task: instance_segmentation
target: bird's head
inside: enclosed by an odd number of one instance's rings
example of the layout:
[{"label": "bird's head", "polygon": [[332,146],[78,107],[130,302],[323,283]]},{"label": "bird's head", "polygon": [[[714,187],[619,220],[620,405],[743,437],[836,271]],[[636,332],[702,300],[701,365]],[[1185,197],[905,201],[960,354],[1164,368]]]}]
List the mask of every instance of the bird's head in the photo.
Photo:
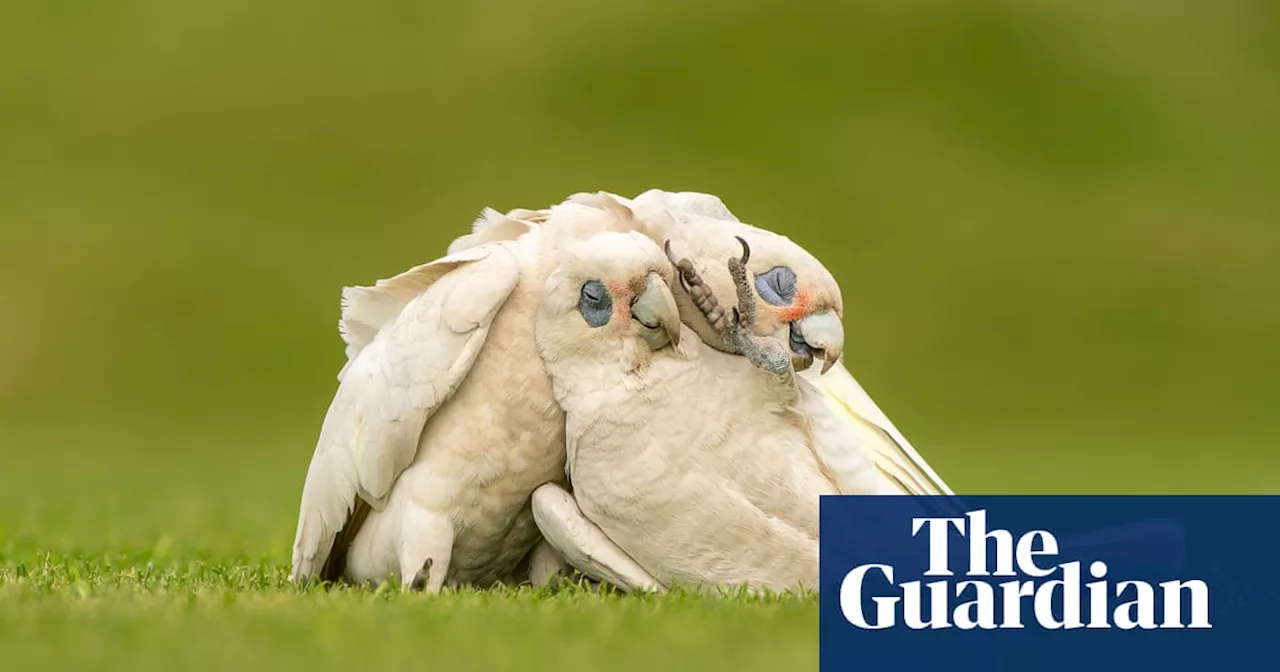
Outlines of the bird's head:
[{"label": "bird's head", "polygon": [[[812,254],[784,236],[733,221],[698,218],[688,225],[655,229],[661,235],[670,235],[677,254],[689,254],[703,278],[723,302],[735,296],[725,261],[742,253],[737,237],[745,239],[751,250],[746,265],[754,284],[757,307],[755,331],[758,336],[773,336],[789,347],[796,371],[808,369],[816,360],[823,360],[823,374],[840,359],[844,345],[841,292],[833,276]],[[686,292],[677,291],[677,301],[684,319],[710,346],[721,347],[721,341],[711,331]]]},{"label": "bird's head", "polygon": [[809,253],[785,237],[763,231],[752,247],[752,255],[747,265],[752,275],[757,298],[757,335],[772,334],[788,346],[792,354],[793,364],[797,370],[807,369],[817,359],[823,362],[821,372],[824,373],[840,359],[844,345],[844,332],[842,322],[842,300],[839,287],[831,273]]},{"label": "bird's head", "polygon": [[620,360],[628,371],[645,366],[653,350],[679,345],[682,325],[678,308],[670,288],[674,272],[663,253],[652,240],[637,232],[606,231],[565,245],[560,252],[557,266],[545,284],[537,318],[536,339],[542,358],[550,365],[564,359]]}]

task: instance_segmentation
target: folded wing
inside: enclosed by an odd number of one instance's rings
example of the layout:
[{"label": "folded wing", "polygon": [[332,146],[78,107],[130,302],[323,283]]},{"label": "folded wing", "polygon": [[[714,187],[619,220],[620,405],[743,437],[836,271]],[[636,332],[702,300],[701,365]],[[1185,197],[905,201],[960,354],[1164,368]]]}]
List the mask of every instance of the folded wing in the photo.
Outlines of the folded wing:
[{"label": "folded wing", "polygon": [[368,507],[381,511],[396,479],[414,459],[422,431],[434,413],[453,396],[480,353],[494,318],[518,282],[519,264],[515,252],[506,245],[483,245],[422,265],[370,287],[346,288],[340,331],[347,345],[348,361],[339,375],[339,386],[325,418],[305,482],[293,554],[293,581],[323,574],[339,533],[348,540]]},{"label": "folded wing", "polygon": [[955,494],[905,438],[840,362],[823,375],[812,368],[800,374],[822,393],[822,398],[832,413],[854,427],[863,439],[859,443],[877,468],[896,484],[903,494],[918,495],[951,495]]}]

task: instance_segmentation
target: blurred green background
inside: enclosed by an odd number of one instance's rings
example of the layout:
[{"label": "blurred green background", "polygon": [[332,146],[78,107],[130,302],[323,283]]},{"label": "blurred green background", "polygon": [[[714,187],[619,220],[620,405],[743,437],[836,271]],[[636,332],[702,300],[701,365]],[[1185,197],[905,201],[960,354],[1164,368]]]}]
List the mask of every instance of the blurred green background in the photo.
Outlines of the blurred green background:
[{"label": "blurred green background", "polygon": [[578,191],[602,189],[632,195],[652,187],[717,193],[744,220],[791,235],[831,266],[845,290],[848,368],[958,492],[1276,492],[1280,486],[1280,302],[1280,5],[1272,0],[1081,1],[574,2],[35,0],[0,5],[0,547],[85,551],[131,547],[255,554],[286,564],[303,476],[344,355],[336,328],[342,285],[366,284],[437,256],[484,208],[544,207]]}]

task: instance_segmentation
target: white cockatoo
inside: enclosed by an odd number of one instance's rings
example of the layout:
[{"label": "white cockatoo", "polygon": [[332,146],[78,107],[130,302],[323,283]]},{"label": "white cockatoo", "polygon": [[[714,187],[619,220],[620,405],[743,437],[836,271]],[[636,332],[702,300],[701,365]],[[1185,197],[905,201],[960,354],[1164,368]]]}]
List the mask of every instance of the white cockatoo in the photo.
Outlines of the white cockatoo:
[{"label": "white cockatoo", "polygon": [[[538,350],[552,379],[556,400],[566,413],[567,470],[573,489],[572,495],[553,483],[534,492],[534,516],[547,539],[568,561],[588,575],[630,589],[660,590],[673,584],[694,587],[742,586],[779,591],[818,587],[819,496],[864,491],[876,487],[861,471],[836,469],[819,450],[822,432],[841,431],[826,406],[808,407],[799,390],[807,383],[795,377],[791,352],[778,339],[753,333],[757,313],[747,266],[751,248],[740,238],[744,256],[727,261],[740,309],[727,311],[688,260],[670,260],[644,234],[607,232],[571,244],[546,284],[535,331]],[[701,319],[725,351],[707,346],[683,320],[673,292],[677,272]],[[657,308],[642,316],[628,307],[635,287],[647,287]],[[655,331],[672,335],[664,341],[646,336]]]},{"label": "white cockatoo", "polygon": [[[724,279],[724,258],[735,253],[733,237],[760,231],[756,238],[747,237],[759,259],[753,281],[757,299],[757,336],[771,333],[791,349],[798,374],[815,387],[840,423],[857,435],[857,444],[899,492],[915,495],[952,495],[956,494],[908,441],[850,373],[841,357],[844,343],[840,289],[832,274],[813,255],[785,236],[744,224],[716,196],[695,192],[667,192],[654,189],[637,196],[633,205],[642,221],[662,220],[643,216],[657,208],[675,216],[675,226],[654,228],[650,237],[665,236],[697,258],[694,263],[707,266],[711,279]],[[814,356],[824,361],[821,368],[811,365]]]},{"label": "white cockatoo", "polygon": [[566,202],[540,214],[537,228],[488,211],[486,227],[520,229],[523,236],[462,250],[368,287],[345,288],[340,330],[347,345],[347,363],[339,374],[339,387],[325,417],[303,489],[291,570],[292,580],[346,578],[358,582],[400,581],[435,593],[446,584],[484,585],[506,580],[524,557],[532,557],[531,573],[547,578],[558,570],[555,553],[530,551],[540,538],[530,510],[530,493],[543,483],[564,481],[564,420],[533,342],[534,320],[543,286],[566,239],[583,238],[618,221],[618,213]]},{"label": "white cockatoo", "polygon": [[[619,202],[634,212],[637,229],[661,246],[669,242],[677,253],[688,258],[716,294],[732,300],[732,284],[724,261],[738,252],[736,238],[746,239],[753,251],[751,267],[756,308],[755,335],[773,335],[792,352],[794,366],[804,382],[799,388],[808,405],[824,404],[832,413],[814,417],[834,423],[827,431],[844,443],[828,446],[825,453],[833,466],[855,472],[866,482],[865,464],[869,461],[879,473],[879,483],[865,487],[861,492],[890,492],[915,495],[955,495],[852,376],[841,359],[844,345],[841,291],[833,276],[813,255],[783,235],[741,222],[717,196],[695,192],[671,192],[653,189],[631,199],[604,193],[584,193],[571,196],[567,201],[605,209]],[[494,214],[477,222],[471,233],[456,239],[449,248],[452,253],[491,241],[510,239],[546,221],[548,211],[519,210],[504,218]],[[714,334],[681,284],[673,288],[684,321],[710,346],[723,350],[722,340]],[[823,360],[822,367],[814,366],[814,358]]]}]

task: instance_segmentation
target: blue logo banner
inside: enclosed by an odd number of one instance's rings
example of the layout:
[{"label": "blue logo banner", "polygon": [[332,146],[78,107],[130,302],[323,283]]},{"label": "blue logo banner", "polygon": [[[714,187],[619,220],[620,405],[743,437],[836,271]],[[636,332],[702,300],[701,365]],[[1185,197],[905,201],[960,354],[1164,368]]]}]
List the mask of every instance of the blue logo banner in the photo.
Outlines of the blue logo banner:
[{"label": "blue logo banner", "polygon": [[1109,672],[1115,670],[1280,669],[1280,589],[1280,496],[970,496],[964,497],[830,496],[821,498],[820,563],[820,669],[824,672],[851,670],[988,670]]}]

